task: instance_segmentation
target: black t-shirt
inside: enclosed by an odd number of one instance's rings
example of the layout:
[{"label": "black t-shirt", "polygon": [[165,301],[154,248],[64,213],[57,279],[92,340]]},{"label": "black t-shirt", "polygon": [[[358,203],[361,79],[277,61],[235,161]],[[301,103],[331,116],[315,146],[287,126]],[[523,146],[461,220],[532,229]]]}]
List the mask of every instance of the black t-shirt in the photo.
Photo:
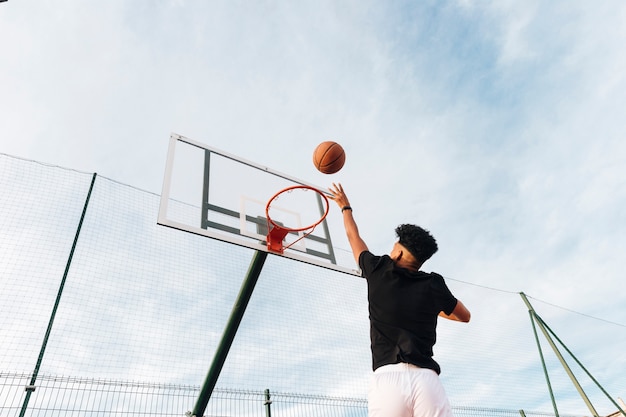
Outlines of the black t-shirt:
[{"label": "black t-shirt", "polygon": [[370,322],[370,332],[373,370],[381,366],[402,362],[441,372],[440,367],[433,359],[433,347],[436,341],[437,315],[442,311],[447,314],[452,313],[458,301],[450,291],[441,275],[419,271],[414,272],[396,266],[394,262],[388,255],[376,256],[366,250],[360,255],[359,262],[363,277],[367,280]]}]

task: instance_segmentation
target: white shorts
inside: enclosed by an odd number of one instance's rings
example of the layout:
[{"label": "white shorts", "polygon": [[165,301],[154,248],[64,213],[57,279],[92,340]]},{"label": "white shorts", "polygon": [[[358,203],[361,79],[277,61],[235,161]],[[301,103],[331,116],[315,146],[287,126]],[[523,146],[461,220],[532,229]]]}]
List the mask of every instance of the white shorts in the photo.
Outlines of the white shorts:
[{"label": "white shorts", "polygon": [[436,372],[432,370],[405,363],[399,363],[379,367],[372,376],[368,396],[368,417],[452,417],[451,407],[444,389]]}]

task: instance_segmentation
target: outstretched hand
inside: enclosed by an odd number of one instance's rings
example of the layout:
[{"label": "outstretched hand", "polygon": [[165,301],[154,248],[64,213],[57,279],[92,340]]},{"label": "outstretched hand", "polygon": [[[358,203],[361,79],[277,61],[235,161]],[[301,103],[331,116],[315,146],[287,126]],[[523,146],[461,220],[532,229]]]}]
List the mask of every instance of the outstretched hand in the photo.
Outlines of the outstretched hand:
[{"label": "outstretched hand", "polygon": [[345,193],[341,184],[337,184],[333,183],[329,190],[330,194],[329,198],[336,202],[339,207],[342,208],[350,205],[348,198]]}]

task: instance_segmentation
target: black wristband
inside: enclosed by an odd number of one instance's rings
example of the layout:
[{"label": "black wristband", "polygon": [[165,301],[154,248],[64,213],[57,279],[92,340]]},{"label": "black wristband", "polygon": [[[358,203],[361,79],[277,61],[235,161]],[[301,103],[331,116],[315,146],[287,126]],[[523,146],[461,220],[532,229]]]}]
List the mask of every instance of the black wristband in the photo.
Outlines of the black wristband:
[{"label": "black wristband", "polygon": [[341,211],[343,214],[344,210],[351,210],[352,212],[352,207],[350,206],[345,206],[343,207],[342,207]]}]

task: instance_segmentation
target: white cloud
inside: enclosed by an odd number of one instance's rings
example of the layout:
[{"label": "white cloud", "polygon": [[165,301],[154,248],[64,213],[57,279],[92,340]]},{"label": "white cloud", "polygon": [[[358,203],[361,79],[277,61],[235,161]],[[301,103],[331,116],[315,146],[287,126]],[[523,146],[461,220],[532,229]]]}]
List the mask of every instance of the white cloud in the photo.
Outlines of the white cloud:
[{"label": "white cloud", "polygon": [[[187,1],[83,3],[74,1],[38,2],[23,0],[0,5],[0,40],[0,63],[0,151],[98,174],[156,192],[160,190],[169,134],[173,131],[319,185],[341,180],[351,197],[359,224],[373,251],[388,251],[394,238],[393,229],[399,222],[414,221],[432,230],[442,249],[426,266],[456,279],[515,292],[522,290],[550,302],[624,320],[623,297],[620,292],[623,265],[626,146],[622,142],[626,52],[624,46],[626,7],[619,2],[550,4],[538,2],[453,2],[432,5],[316,2],[254,4]],[[318,141],[337,139],[347,149],[347,164],[341,173],[330,178],[314,172],[309,157]],[[458,297],[472,301],[477,314],[489,314],[490,305],[477,307],[471,288],[460,287]]]}]

